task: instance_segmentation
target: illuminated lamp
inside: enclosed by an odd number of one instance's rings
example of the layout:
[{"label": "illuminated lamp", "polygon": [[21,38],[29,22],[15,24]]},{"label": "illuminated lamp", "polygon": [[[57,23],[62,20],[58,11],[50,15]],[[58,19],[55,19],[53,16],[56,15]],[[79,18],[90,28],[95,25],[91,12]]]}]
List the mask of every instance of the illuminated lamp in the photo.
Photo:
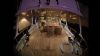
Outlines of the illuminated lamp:
[{"label": "illuminated lamp", "polygon": [[20,14],[25,15],[26,15],[26,12],[23,12]]},{"label": "illuminated lamp", "polygon": [[21,21],[22,22],[26,22],[27,20],[24,16]]},{"label": "illuminated lamp", "polygon": [[29,16],[28,13],[27,16]]},{"label": "illuminated lamp", "polygon": [[78,18],[74,17],[71,19],[75,19],[74,20]]}]

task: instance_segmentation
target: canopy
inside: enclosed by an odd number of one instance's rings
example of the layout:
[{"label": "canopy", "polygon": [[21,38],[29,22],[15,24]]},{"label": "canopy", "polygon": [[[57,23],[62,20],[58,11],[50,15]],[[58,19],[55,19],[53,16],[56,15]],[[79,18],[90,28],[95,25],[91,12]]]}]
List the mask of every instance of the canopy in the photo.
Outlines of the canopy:
[{"label": "canopy", "polygon": [[59,3],[58,5],[56,0],[50,0],[50,4],[48,5],[46,4],[47,0],[40,0],[41,4],[40,2],[40,7],[39,4],[39,0],[22,0],[22,2],[17,13],[18,14],[23,11],[25,11],[35,9],[46,8],[50,8],[59,9],[71,12],[81,16],[83,15],[81,14],[79,9],[78,6],[78,5],[75,0],[58,0],[58,4]]}]

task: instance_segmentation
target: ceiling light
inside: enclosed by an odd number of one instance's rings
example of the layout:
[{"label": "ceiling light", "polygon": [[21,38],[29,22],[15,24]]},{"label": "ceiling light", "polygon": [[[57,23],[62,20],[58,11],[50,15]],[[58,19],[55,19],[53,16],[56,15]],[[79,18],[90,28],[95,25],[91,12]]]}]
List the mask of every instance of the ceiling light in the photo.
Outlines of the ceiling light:
[{"label": "ceiling light", "polygon": [[75,17],[71,18],[74,19],[78,19]]},{"label": "ceiling light", "polygon": [[26,12],[23,12],[20,14],[25,15],[26,15]]},{"label": "ceiling light", "polygon": [[28,21],[27,20],[24,16],[21,21],[22,22]]}]

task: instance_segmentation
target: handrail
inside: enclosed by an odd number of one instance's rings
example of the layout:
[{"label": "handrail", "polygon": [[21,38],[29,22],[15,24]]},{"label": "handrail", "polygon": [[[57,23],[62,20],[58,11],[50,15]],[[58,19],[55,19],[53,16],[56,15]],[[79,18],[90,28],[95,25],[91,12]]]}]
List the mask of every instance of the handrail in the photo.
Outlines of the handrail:
[{"label": "handrail", "polygon": [[[69,26],[70,29],[75,36],[76,36],[76,33],[79,37],[83,37],[79,35],[76,30],[75,30],[71,27]],[[86,44],[86,41],[81,38],[81,40],[83,40]]]},{"label": "handrail", "polygon": [[29,26],[27,26],[27,27],[20,31],[19,30],[19,34],[20,34],[26,30],[27,30],[31,27]]},{"label": "handrail", "polygon": [[[22,43],[25,43],[26,41],[25,41],[26,34],[20,40],[17,45],[17,44],[16,49],[21,50],[19,49],[19,46],[21,46],[22,45]],[[22,49],[23,47],[21,48]],[[24,44],[23,44],[24,45]]]},{"label": "handrail", "polygon": [[[26,41],[27,33],[30,28],[30,27],[29,25],[26,29],[25,27],[23,31],[19,33],[19,36],[18,34],[15,40],[18,40],[16,42],[17,42],[15,46],[16,46],[16,50],[19,51],[21,51],[25,45],[26,43]],[[18,39],[18,38],[19,38],[20,39]],[[20,48],[20,46],[21,46],[21,47]]]},{"label": "handrail", "polygon": [[25,28],[16,36],[15,40],[18,42],[21,38],[30,28],[30,26],[29,26]]},{"label": "handrail", "polygon": [[[85,42],[84,43],[86,48],[84,50],[82,47],[82,46],[81,42],[79,42],[81,46],[78,47],[81,47],[84,51],[85,50],[87,50],[82,52],[83,54],[83,56],[86,54],[88,47],[86,41],[81,38],[82,36],[79,35],[76,30],[69,26],[70,29],[75,36],[75,38],[77,34],[81,39],[81,41]],[[77,41],[79,40],[74,39]]]}]

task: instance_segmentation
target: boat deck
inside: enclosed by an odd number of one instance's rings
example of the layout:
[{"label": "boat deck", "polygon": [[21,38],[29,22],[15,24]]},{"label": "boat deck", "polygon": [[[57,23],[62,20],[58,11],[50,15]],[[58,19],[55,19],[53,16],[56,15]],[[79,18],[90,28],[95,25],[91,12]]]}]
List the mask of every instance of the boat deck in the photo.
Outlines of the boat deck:
[{"label": "boat deck", "polygon": [[[72,53],[72,47],[69,43],[68,41],[68,37],[64,30],[65,29],[62,29],[62,33],[63,34],[59,35],[48,36],[46,32],[41,33],[37,28],[33,28],[33,30],[29,38],[29,42],[27,43],[28,45],[29,46],[25,45],[21,51],[22,56],[77,56],[73,54]],[[62,45],[63,44],[67,44],[63,46],[65,47],[62,48],[64,48],[63,51],[64,52],[62,55],[62,49],[61,51]]]}]

